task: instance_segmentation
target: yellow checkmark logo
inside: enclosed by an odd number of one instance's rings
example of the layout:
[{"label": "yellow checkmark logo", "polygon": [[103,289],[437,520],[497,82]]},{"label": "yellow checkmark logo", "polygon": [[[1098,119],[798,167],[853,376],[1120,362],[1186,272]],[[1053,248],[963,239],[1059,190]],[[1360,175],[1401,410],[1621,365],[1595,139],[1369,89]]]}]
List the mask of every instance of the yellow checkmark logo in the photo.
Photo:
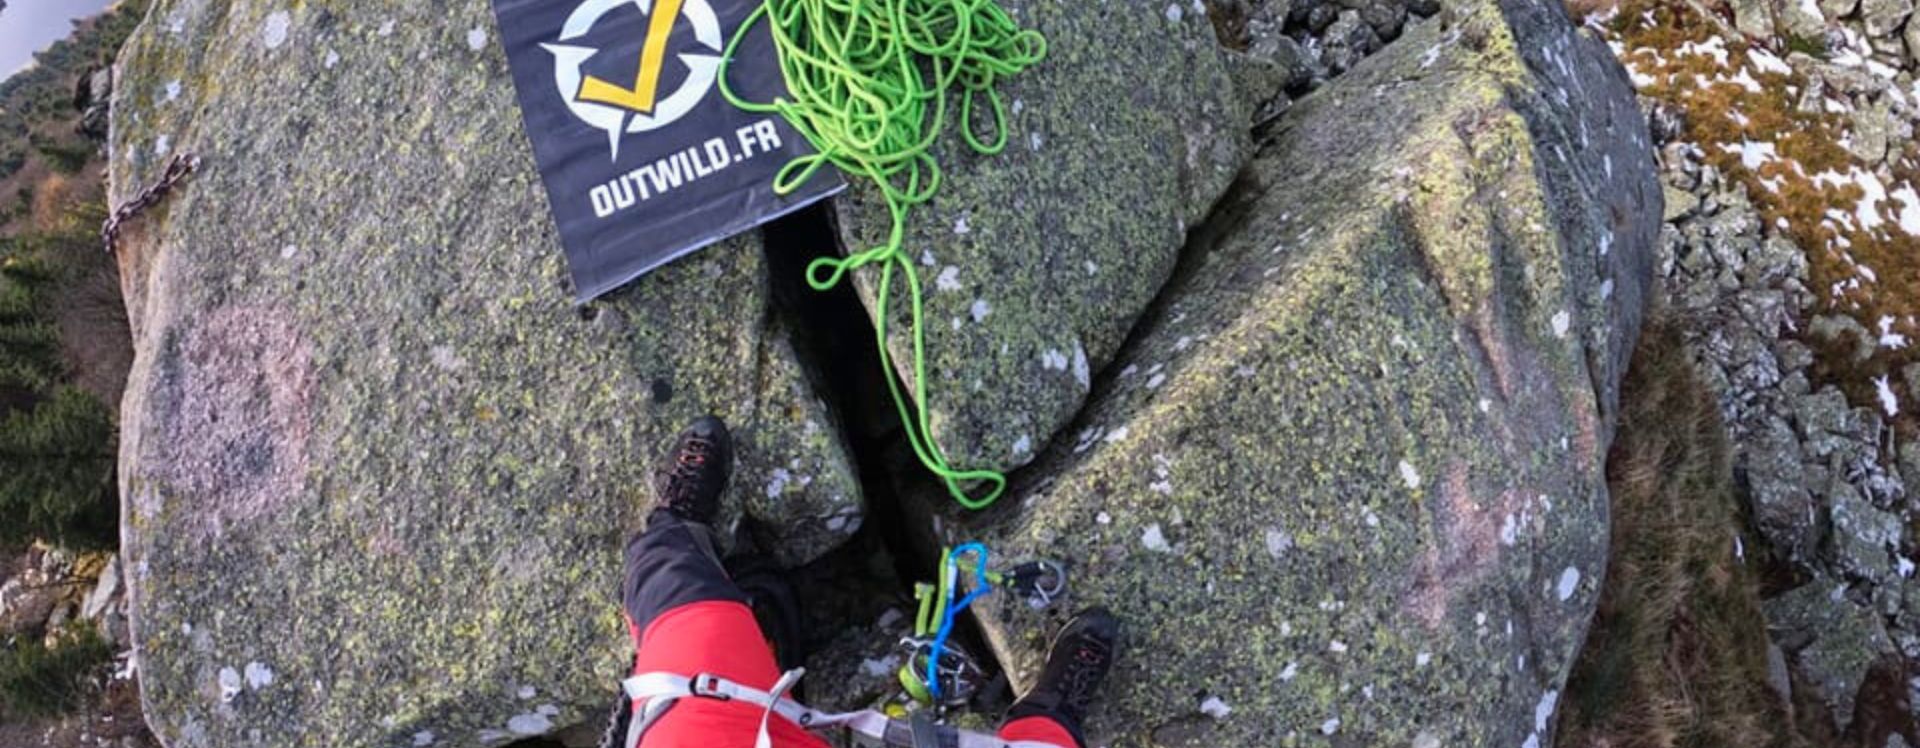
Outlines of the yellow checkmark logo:
[{"label": "yellow checkmark logo", "polygon": [[657,102],[658,85],[671,32],[685,0],[655,0],[650,16],[639,65],[632,87],[618,85],[590,75],[583,80],[576,98],[581,101],[607,104],[643,114],[651,114]]}]

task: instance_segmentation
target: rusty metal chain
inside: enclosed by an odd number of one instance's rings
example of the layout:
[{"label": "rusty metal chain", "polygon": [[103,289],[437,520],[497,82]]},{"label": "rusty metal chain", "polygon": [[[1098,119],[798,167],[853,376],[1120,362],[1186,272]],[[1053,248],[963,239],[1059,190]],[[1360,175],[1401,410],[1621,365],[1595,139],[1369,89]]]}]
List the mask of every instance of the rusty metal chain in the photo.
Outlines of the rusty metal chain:
[{"label": "rusty metal chain", "polygon": [[173,189],[199,167],[201,158],[189,152],[183,152],[173,155],[160,179],[146,188],[136,197],[119,205],[102,225],[101,236],[106,251],[110,254],[115,252],[117,239],[123,224],[164,200]]}]

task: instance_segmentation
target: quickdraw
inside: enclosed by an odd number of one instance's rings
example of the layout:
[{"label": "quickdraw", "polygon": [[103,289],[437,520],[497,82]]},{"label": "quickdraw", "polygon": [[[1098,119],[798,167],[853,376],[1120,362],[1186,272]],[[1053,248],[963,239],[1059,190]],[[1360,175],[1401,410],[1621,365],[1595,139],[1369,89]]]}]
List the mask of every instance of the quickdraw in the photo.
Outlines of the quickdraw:
[{"label": "quickdraw", "polygon": [[[913,636],[904,638],[901,643],[907,658],[897,677],[908,696],[921,705],[943,708],[965,705],[984,679],[984,671],[966,650],[949,641],[956,617],[974,601],[1000,586],[1014,593],[1035,609],[1043,609],[1064,594],[1068,580],[1064,565],[1043,559],[1022,564],[1001,573],[989,569],[989,550],[976,541],[943,550],[935,584],[917,584],[915,594],[919,604]],[[971,574],[970,590],[956,602],[953,597],[964,572]]]}]

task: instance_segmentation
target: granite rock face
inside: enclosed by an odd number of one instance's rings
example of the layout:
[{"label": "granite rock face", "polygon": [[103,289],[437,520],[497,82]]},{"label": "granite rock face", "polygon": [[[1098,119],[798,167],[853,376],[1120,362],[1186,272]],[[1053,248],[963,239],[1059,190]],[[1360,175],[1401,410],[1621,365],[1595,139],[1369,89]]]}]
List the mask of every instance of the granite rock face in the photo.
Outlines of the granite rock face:
[{"label": "granite rock face", "polygon": [[[1072,598],[1051,610],[1107,604],[1129,623],[1126,655],[1090,726],[1093,742],[1120,745],[1548,745],[1561,687],[1588,625],[1607,558],[1607,494],[1602,472],[1614,422],[1617,387],[1640,326],[1663,208],[1648,134],[1625,75],[1603,44],[1573,28],[1558,4],[1517,1],[1455,7],[1294,105],[1251,165],[1246,188],[1196,240],[1193,262],[1113,365],[1117,371],[1080,420],[1081,430],[1042,457],[1007,501],[1009,515],[977,528],[1001,558],[1056,557],[1074,566]],[[983,615],[986,635],[1019,683],[1035,676],[1053,622],[1014,603]]]},{"label": "granite rock face", "polygon": [[[1247,111],[1236,93],[1202,3],[1115,0],[1100,3],[1009,0],[1001,3],[1018,22],[1047,36],[1048,57],[1036,66],[1002,82],[1010,144],[997,156],[978,156],[952,132],[940,141],[941,189],[933,202],[915,208],[908,223],[904,250],[915,259],[925,291],[928,397],[934,435],[956,466],[1007,469],[1026,463],[1071,419],[1090,389],[1090,374],[1110,358],[1173,269],[1188,228],[1201,222],[1248,155]],[[838,202],[844,242],[849,250],[864,249],[884,241],[891,223],[876,190],[857,184]],[[895,282],[889,346],[902,377],[911,377],[911,341],[904,282]],[[876,289],[863,274],[862,294],[873,309]]]},{"label": "granite rock face", "polygon": [[120,252],[138,354],[123,410],[124,551],[147,714],[168,746],[359,746],[431,741],[481,746],[598,717],[627,645],[615,602],[622,537],[648,509],[654,455],[697,413],[716,412],[735,424],[742,458],[728,515],[755,517],[783,562],[803,562],[831,548],[861,524],[860,494],[832,416],[808,383],[782,325],[769,312],[767,270],[758,238],[744,237],[676,263],[600,302],[576,309],[487,3],[213,3],[160,0],[120,57],[112,136],[112,198],[123,202],[158,175],[172,154],[192,151],[203,160],[198,174],[129,229]]}]

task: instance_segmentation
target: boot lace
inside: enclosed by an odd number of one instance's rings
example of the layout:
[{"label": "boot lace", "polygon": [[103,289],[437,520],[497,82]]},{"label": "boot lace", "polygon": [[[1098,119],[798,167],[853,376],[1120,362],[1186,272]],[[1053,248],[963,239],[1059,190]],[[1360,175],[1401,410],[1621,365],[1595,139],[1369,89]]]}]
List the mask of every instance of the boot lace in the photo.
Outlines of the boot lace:
[{"label": "boot lace", "polygon": [[689,438],[675,456],[674,464],[667,476],[663,499],[669,503],[673,503],[691,496],[697,486],[705,476],[702,472],[708,461],[708,456],[712,449],[712,444],[706,440],[698,438]]}]

